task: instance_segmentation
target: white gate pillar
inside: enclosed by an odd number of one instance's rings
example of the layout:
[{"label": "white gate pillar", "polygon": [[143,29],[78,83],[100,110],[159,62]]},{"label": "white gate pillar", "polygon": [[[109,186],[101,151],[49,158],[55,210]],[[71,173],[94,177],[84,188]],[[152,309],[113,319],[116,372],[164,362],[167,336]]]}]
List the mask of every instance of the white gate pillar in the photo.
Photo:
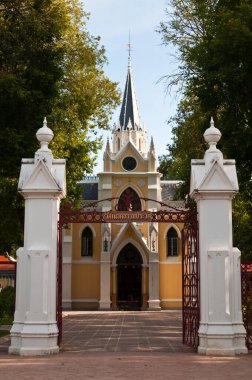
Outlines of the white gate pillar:
[{"label": "white gate pillar", "polygon": [[38,131],[36,135],[42,147],[36,152],[34,159],[23,159],[19,181],[19,191],[25,199],[24,247],[18,249],[17,256],[16,302],[14,320],[11,332],[11,344],[9,348],[9,353],[23,355],[42,355],[58,353],[59,349],[57,344],[58,330],[56,322],[56,298],[57,276],[57,224],[60,199],[66,195],[65,174],[65,160],[53,159],[52,153],[48,146],[53,137],[53,132],[47,127],[46,118],[42,127]]},{"label": "white gate pillar", "polygon": [[205,153],[204,160],[192,160],[191,167],[191,184],[190,195],[197,203],[199,222],[200,281],[200,320],[198,353],[208,355],[226,355],[230,356],[248,352],[245,343],[245,331],[242,319],[241,300],[240,265],[240,252],[237,248],[233,248],[232,227],[232,200],[238,190],[237,174],[234,160],[224,160],[221,152],[215,147],[221,136],[220,132],[215,126],[212,118],[211,125],[204,134],[205,141],[209,144],[209,148]]}]

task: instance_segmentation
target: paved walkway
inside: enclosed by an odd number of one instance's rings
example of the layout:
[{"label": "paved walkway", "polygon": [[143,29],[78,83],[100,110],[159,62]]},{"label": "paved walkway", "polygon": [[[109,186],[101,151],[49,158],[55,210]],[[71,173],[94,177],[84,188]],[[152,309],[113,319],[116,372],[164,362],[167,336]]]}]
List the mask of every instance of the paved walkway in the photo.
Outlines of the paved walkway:
[{"label": "paved walkway", "polygon": [[161,380],[209,380],[237,380],[250,379],[252,371],[252,354],[236,357],[224,357],[220,358],[199,356],[191,349],[182,345],[181,340],[181,312],[173,311],[151,312],[69,312],[64,318],[63,342],[60,354],[43,357],[25,357],[11,356],[7,354],[8,346],[10,342],[8,337],[0,338],[0,380],[24,379],[35,380],[76,380],[83,379],[112,380],[116,379],[125,380],[146,379]]},{"label": "paved walkway", "polygon": [[172,311],[152,312],[148,311],[144,312],[129,311],[107,312],[84,312],[77,314],[73,312],[64,318],[63,338],[62,351],[95,352],[193,352],[192,349],[182,344],[182,317],[180,311],[170,310]]}]

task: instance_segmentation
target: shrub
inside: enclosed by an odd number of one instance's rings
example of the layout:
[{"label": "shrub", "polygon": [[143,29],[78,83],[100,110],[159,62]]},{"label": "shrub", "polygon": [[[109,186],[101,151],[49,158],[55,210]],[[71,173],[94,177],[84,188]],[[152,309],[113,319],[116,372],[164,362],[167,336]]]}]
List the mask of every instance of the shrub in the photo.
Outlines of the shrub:
[{"label": "shrub", "polygon": [[15,304],[15,291],[13,287],[12,286],[8,286],[4,288],[3,289],[0,293],[0,319],[2,319],[5,315],[5,317],[8,316],[12,318],[14,314]]}]

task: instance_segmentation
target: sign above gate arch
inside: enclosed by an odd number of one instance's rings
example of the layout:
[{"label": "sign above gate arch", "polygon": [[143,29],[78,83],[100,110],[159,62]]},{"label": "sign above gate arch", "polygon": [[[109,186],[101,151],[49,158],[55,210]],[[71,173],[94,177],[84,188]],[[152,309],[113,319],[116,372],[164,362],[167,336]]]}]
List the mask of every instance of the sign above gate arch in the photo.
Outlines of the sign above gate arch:
[{"label": "sign above gate arch", "polygon": [[[180,208],[175,208],[174,206],[151,199],[147,198],[138,198],[144,202],[146,207],[148,205],[148,201],[157,203],[158,211],[152,211],[148,210],[138,211],[133,211],[130,206],[130,204],[123,209],[127,211],[118,211],[118,203],[119,198],[109,198],[102,200],[84,204],[82,208],[74,209],[71,203],[66,203],[61,209],[59,215],[59,223],[61,226],[68,223],[114,223],[151,222],[166,223],[170,222],[175,223],[186,223],[197,217],[195,208],[187,207],[184,205]],[[108,201],[112,206],[110,211],[101,211],[101,206],[107,203]]]}]

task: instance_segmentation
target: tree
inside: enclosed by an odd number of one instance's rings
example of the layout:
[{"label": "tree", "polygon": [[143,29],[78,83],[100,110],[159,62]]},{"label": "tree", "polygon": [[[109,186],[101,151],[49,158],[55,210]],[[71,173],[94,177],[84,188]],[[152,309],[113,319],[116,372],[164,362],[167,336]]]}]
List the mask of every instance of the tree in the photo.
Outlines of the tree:
[{"label": "tree", "polygon": [[92,170],[95,161],[97,152],[102,147],[102,140],[94,138],[98,128],[103,129],[108,129],[109,121],[113,109],[120,102],[119,94],[116,88],[117,85],[109,80],[104,74],[103,67],[107,62],[104,53],[104,48],[99,48],[99,38],[94,38],[90,36],[86,30],[85,22],[83,21],[84,15],[80,8],[75,5],[70,9],[71,17],[71,22],[68,26],[62,42],[63,49],[65,53],[63,62],[64,74],[59,84],[59,92],[53,104],[52,112],[49,118],[49,123],[55,133],[55,137],[51,145],[52,149],[58,157],[63,157],[67,158],[68,195],[72,197],[76,191],[76,182],[82,178],[84,169],[89,174]]},{"label": "tree", "polygon": [[5,286],[0,293],[0,319],[3,319],[12,320],[13,318],[15,307],[15,291],[13,287],[11,286]]},{"label": "tree", "polygon": [[208,117],[200,112],[200,111],[194,98],[181,100],[178,106],[176,115],[169,120],[172,126],[173,142],[167,145],[168,154],[163,156],[159,157],[160,165],[158,169],[165,177],[165,179],[182,179],[183,182],[178,189],[177,196],[184,198],[189,191],[190,181],[190,167],[191,159],[197,157],[202,157],[205,149],[205,144],[203,138],[203,132],[208,122]]},{"label": "tree", "polygon": [[250,182],[246,189],[242,188],[236,197],[233,203],[233,224],[234,242],[234,246],[238,246],[242,253],[242,258],[245,260],[252,260],[252,248],[251,244],[252,228],[252,187]]},{"label": "tree", "polygon": [[[1,139],[0,159],[1,165],[0,173],[2,177],[17,177],[19,172],[20,158],[28,155],[32,155],[37,144],[34,133],[41,125],[43,116],[50,113],[52,101],[58,93],[58,80],[64,75],[60,63],[63,59],[63,49],[59,45],[63,31],[66,26],[66,18],[64,6],[59,1],[1,0],[0,27],[0,100],[1,104],[0,111]],[[58,10],[55,3],[58,3]]]},{"label": "tree", "polygon": [[[170,0],[171,7],[166,10],[167,20],[160,25],[164,45],[175,44],[180,62],[179,69],[175,76],[166,78],[169,86],[179,83],[183,92],[183,99],[178,108],[176,124],[173,130],[174,134],[173,144],[168,149],[173,160],[171,170],[182,164],[180,171],[184,178],[189,178],[189,168],[181,157],[196,158],[194,149],[188,148],[195,145],[195,136],[198,142],[210,120],[210,116],[214,116],[216,124],[223,134],[219,145],[225,156],[236,159],[241,196],[237,198],[236,203],[243,201],[241,210],[246,210],[247,224],[252,222],[251,206],[246,199],[251,193],[252,155],[251,157],[252,141],[252,5],[251,0],[207,0],[203,2],[199,0]],[[235,241],[245,253],[252,252],[245,236],[246,232],[244,221],[237,206],[234,216]],[[185,115],[181,117],[181,111],[186,103],[190,105]]]},{"label": "tree", "polygon": [[23,216],[21,200],[15,195],[22,157],[33,157],[38,145],[35,135],[37,130],[41,127],[44,116],[48,116],[48,123],[56,135],[51,145],[54,156],[67,158],[68,182],[68,193],[72,198],[76,193],[76,181],[82,177],[84,170],[90,173],[98,149],[102,143],[96,136],[97,128],[107,128],[112,109],[120,101],[116,83],[111,82],[104,74],[103,67],[106,62],[104,48],[99,46],[99,38],[92,37],[86,27],[87,14],[82,10],[80,2],[76,0],[1,0],[0,5],[0,123],[1,129],[0,152],[0,178],[1,182],[0,197],[0,250],[9,251],[21,243]]}]

